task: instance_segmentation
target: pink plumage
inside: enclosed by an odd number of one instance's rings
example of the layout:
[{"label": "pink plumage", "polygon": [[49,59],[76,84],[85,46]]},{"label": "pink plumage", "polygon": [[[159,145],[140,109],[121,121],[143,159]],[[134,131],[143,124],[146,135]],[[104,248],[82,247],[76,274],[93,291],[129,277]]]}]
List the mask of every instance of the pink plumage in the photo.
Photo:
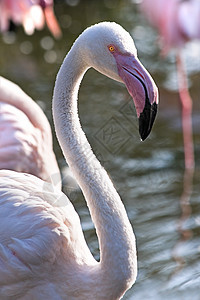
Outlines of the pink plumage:
[{"label": "pink plumage", "polygon": [[46,181],[52,182],[60,187],[61,183],[59,170],[53,150],[52,145],[52,138],[51,129],[48,121],[43,112],[37,104],[15,84],[0,76],[0,169],[7,169],[32,174]]},{"label": "pink plumage", "polygon": [[198,0],[183,1],[175,0],[143,0],[141,7],[142,10],[149,20],[158,30],[161,38],[162,51],[165,55],[171,47],[180,47],[186,42],[190,40],[200,38],[200,1]]},{"label": "pink plumage", "polygon": [[30,0],[0,0],[0,32],[4,32],[8,30],[10,21],[18,25],[22,24],[27,35],[33,34],[35,29],[40,30],[45,26],[45,21],[49,29],[55,38],[59,38],[61,35],[61,30],[59,25],[54,14],[53,5],[53,0],[34,0],[36,1]]},{"label": "pink plumage", "polygon": [[200,39],[200,1],[198,0],[183,1],[177,0],[144,0],[141,4],[141,9],[147,18],[157,29],[160,35],[161,53],[165,56],[171,48],[175,48],[176,52],[178,80],[179,94],[182,107],[182,120],[183,134],[185,158],[185,166],[187,170],[194,170],[194,156],[192,132],[192,100],[189,93],[187,83],[187,77],[181,55],[181,50],[186,42],[196,39]]}]

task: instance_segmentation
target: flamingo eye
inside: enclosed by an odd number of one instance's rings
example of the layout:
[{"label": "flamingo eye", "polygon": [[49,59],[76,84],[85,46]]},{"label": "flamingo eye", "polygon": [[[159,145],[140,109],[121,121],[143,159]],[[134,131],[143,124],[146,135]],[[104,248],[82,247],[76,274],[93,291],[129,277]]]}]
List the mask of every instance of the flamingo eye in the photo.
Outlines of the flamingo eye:
[{"label": "flamingo eye", "polygon": [[108,48],[110,52],[114,52],[115,51],[115,47],[113,45],[109,45],[111,46],[108,46]]}]

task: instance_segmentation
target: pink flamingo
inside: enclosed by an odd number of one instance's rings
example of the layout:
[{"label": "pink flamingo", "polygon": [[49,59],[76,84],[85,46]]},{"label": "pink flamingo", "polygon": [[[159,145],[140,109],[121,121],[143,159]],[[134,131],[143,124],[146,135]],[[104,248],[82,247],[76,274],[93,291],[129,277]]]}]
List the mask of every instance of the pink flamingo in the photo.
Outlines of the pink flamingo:
[{"label": "pink flamingo", "polygon": [[200,1],[198,0],[183,1],[177,0],[144,0],[141,4],[142,10],[149,20],[159,31],[162,50],[162,54],[166,55],[171,48],[176,48],[177,52],[176,56],[177,60],[177,68],[179,88],[179,93],[182,106],[182,122],[185,158],[185,168],[193,170],[194,168],[194,156],[192,132],[192,101],[188,89],[187,78],[180,52],[183,45],[188,41],[200,38]]},{"label": "pink flamingo", "polygon": [[60,173],[52,146],[52,135],[49,123],[43,112],[37,104],[15,84],[8,80],[0,76],[0,169],[7,169],[32,174],[46,181],[52,182],[55,185],[61,186],[61,182]]},{"label": "pink flamingo", "polygon": [[117,23],[104,22],[92,26],[85,30],[78,38],[67,55],[58,73],[54,89],[53,104],[53,114],[56,133],[67,162],[83,192],[95,226],[100,246],[100,262],[96,261],[89,249],[82,231],[79,217],[70,201],[60,190],[32,175],[15,172],[8,170],[0,170],[0,299],[92,299],[101,300],[106,299],[113,300],[120,299],[135,281],[137,273],[137,262],[135,237],[124,206],[110,178],[94,154],[82,129],[78,114],[77,103],[79,86],[86,71],[92,67],[101,73],[117,81],[124,83],[133,99],[139,120],[140,135],[143,140],[149,135],[156,116],[158,99],[158,93],[156,85],[150,75],[138,60],[137,53],[132,37]]},{"label": "pink flamingo", "polygon": [[175,246],[173,250],[173,256],[177,263],[177,267],[175,273],[181,269],[185,263],[184,259],[177,254],[177,250],[181,244],[192,236],[192,231],[184,229],[184,223],[190,216],[191,212],[190,201],[192,190],[192,184],[195,164],[194,159],[194,154],[192,132],[192,100],[188,90],[187,77],[180,51],[185,43],[191,40],[200,38],[200,1],[198,0],[183,1],[175,0],[143,0],[141,6],[142,10],[154,26],[155,26],[159,29],[161,46],[163,55],[167,54],[171,48],[176,48],[176,57],[178,78],[179,92],[182,108],[182,122],[184,146],[185,158],[185,166],[183,190],[180,200],[180,205],[182,212],[182,214],[178,223],[178,230],[181,235],[180,241]]},{"label": "pink flamingo", "polygon": [[55,38],[59,38],[61,35],[61,30],[59,25],[54,14],[53,5],[53,0],[0,0],[0,32],[4,32],[8,30],[10,21],[16,24],[22,24],[27,35],[32,35],[35,29],[41,30],[44,27],[45,21],[49,29]]}]

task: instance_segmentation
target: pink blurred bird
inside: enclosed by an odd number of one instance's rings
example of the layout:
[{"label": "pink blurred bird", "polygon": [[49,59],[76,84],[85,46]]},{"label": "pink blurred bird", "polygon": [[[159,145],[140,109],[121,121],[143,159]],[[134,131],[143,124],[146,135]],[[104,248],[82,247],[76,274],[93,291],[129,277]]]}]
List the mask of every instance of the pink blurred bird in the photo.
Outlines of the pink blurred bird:
[{"label": "pink blurred bird", "polygon": [[52,182],[54,185],[61,186],[61,182],[60,173],[52,146],[52,135],[49,123],[43,112],[37,104],[15,84],[8,80],[0,76],[0,169],[7,169],[32,174],[46,181]]},{"label": "pink blurred bird", "polygon": [[144,0],[141,4],[142,10],[149,20],[159,31],[161,39],[162,53],[167,54],[170,49],[174,47],[177,48],[181,48],[187,41],[200,38],[200,0],[190,0],[186,1],[174,0]]},{"label": "pink blurred bird", "polygon": [[45,26],[45,20],[49,29],[55,38],[59,38],[61,35],[61,30],[59,25],[54,14],[53,5],[53,0],[0,0],[0,31],[3,32],[8,31],[9,27],[10,21],[17,25],[22,24],[27,35],[33,34],[35,29],[40,30]]},{"label": "pink blurred bird", "polygon": [[200,0],[190,0],[186,1],[174,0],[143,0],[141,7],[142,11],[148,18],[151,23],[159,30],[161,46],[163,55],[167,54],[171,48],[176,48],[177,67],[179,90],[180,98],[182,106],[182,121],[185,157],[185,168],[193,170],[194,168],[194,155],[192,133],[192,100],[189,94],[186,74],[180,51],[185,43],[191,40],[200,38]]}]

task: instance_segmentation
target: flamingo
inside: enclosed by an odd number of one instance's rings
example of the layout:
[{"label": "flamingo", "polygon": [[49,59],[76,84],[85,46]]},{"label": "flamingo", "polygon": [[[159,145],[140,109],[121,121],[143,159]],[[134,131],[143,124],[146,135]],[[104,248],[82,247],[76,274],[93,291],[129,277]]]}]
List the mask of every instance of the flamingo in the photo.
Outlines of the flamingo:
[{"label": "flamingo", "polygon": [[77,102],[79,86],[86,71],[91,67],[111,78],[124,83],[133,99],[139,120],[140,136],[143,141],[149,135],[156,115],[158,100],[158,90],[152,78],[139,61],[133,39],[125,29],[113,22],[102,22],[86,29],[77,39],[68,53],[58,73],[54,89],[53,102],[53,116],[57,137],[67,162],[83,192],[95,226],[100,247],[100,261],[95,260],[86,243],[81,226],[79,217],[69,199],[56,187],[32,175],[6,170],[0,170],[0,299],[7,299],[56,299],[111,299],[120,299],[136,280],[137,270],[137,263],[135,237],[124,206],[108,175],[94,154],[81,127],[77,107]]},{"label": "flamingo", "polygon": [[150,22],[159,30],[161,46],[163,55],[167,55],[171,48],[176,48],[176,56],[178,79],[180,100],[182,107],[182,121],[183,135],[185,158],[185,169],[192,173],[195,165],[192,132],[192,100],[188,90],[187,77],[182,57],[181,56],[181,49],[186,42],[196,39],[200,39],[200,1],[198,0],[183,1],[177,0],[142,0],[141,7],[142,11],[147,17]]},{"label": "flamingo", "polygon": [[61,178],[60,173],[52,146],[52,135],[50,125],[46,117],[40,108],[26,93],[22,91],[20,87],[12,82],[0,76],[0,169],[6,169],[33,174],[34,175],[46,181],[51,182],[61,187]]},{"label": "flamingo", "polygon": [[182,212],[178,224],[177,229],[180,233],[181,237],[175,246],[172,252],[172,255],[177,263],[175,273],[183,268],[185,261],[177,252],[180,245],[192,236],[192,232],[185,229],[185,223],[189,218],[191,214],[190,198],[191,198],[193,186],[193,178],[195,166],[192,125],[192,99],[188,90],[187,75],[184,66],[181,50],[186,43],[196,39],[200,39],[200,1],[198,0],[181,1],[177,0],[143,0],[141,6],[142,10],[152,24],[159,30],[162,55],[166,56],[172,48],[176,48],[176,59],[178,79],[179,93],[182,109],[182,120],[183,136],[185,159],[185,167],[183,181],[183,191],[180,200],[180,207]]},{"label": "flamingo", "polygon": [[55,38],[61,37],[62,33],[59,25],[54,14],[53,5],[53,0],[0,0],[0,31],[3,32],[8,31],[10,22],[11,20],[15,24],[22,24],[27,35],[32,35],[35,29],[41,30],[44,27],[45,21],[49,29]]}]

